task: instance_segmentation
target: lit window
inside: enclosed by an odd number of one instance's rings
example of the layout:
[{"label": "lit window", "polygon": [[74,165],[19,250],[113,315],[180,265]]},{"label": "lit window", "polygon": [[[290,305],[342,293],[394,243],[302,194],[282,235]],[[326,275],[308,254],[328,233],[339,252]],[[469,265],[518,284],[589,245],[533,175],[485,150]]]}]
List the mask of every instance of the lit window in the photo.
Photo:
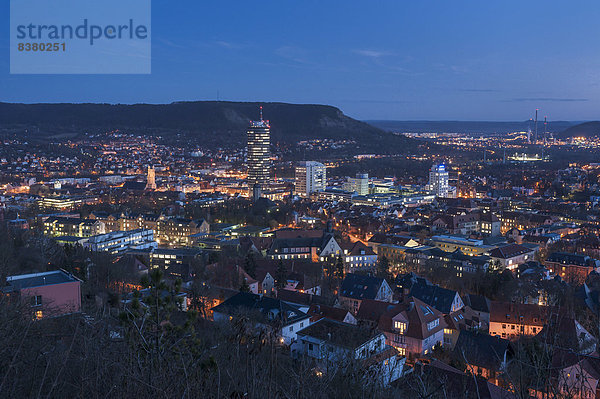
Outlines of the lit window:
[{"label": "lit window", "polygon": [[404,334],[404,333],[406,329],[406,323],[399,321],[394,321],[394,327],[400,334]]}]

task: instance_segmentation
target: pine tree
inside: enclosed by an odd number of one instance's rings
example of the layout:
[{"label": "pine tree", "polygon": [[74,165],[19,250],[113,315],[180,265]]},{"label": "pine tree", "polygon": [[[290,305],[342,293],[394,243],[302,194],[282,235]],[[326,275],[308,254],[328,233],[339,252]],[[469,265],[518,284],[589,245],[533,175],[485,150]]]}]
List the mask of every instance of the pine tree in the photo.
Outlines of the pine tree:
[{"label": "pine tree", "polygon": [[250,251],[247,255],[245,259],[245,267],[244,267],[247,274],[253,278],[256,278],[256,261],[254,257],[254,253]]},{"label": "pine tree", "polygon": [[287,281],[288,273],[286,268],[282,261],[280,259],[276,272],[275,280],[275,285],[277,289],[282,289],[287,285]]},{"label": "pine tree", "polygon": [[245,278],[244,280],[243,278],[242,283],[239,289],[240,292],[250,292],[250,288]]},{"label": "pine tree", "polygon": [[383,256],[378,260],[377,265],[377,273],[379,277],[384,278],[388,278],[390,273],[389,269],[390,265],[388,259],[384,256]]},{"label": "pine tree", "polygon": [[128,304],[120,315],[121,322],[125,329],[125,337],[136,356],[130,359],[132,368],[146,379],[146,383],[151,384],[154,377],[163,373],[170,367],[172,362],[181,361],[181,355],[173,349],[175,343],[186,346],[190,351],[198,345],[192,323],[196,316],[196,312],[190,311],[186,312],[187,320],[183,326],[175,326],[170,322],[170,318],[182,305],[181,300],[176,295],[180,289],[180,282],[176,283],[173,287],[169,287],[163,279],[163,275],[160,269],[154,269],[141,281],[141,285],[146,288],[143,293],[138,291],[134,292],[133,300]]},{"label": "pine tree", "polygon": [[337,258],[334,268],[334,272],[335,276],[339,278],[343,278],[344,276],[344,262],[342,257],[340,253]]}]

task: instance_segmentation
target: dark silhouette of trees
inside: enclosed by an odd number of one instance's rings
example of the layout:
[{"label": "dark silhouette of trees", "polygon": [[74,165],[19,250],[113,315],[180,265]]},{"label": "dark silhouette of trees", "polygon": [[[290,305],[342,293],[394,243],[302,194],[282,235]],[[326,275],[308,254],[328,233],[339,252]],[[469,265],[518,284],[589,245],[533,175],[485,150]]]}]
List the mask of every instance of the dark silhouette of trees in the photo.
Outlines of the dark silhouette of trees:
[{"label": "dark silhouette of trees", "polygon": [[280,260],[277,267],[275,275],[275,287],[278,289],[283,289],[287,284],[288,271],[283,262]]}]

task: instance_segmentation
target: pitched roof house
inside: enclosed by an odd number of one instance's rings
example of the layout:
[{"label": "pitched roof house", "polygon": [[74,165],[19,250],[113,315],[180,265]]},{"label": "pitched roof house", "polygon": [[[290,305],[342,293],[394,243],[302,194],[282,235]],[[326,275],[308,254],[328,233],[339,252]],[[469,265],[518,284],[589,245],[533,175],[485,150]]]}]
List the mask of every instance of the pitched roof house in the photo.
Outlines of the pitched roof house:
[{"label": "pitched roof house", "polygon": [[377,300],[387,302],[391,302],[393,297],[393,292],[386,280],[381,278],[371,276],[348,273],[342,282],[339,295],[340,304],[350,310],[353,314],[357,313],[362,301],[368,299]]},{"label": "pitched roof house", "polygon": [[408,386],[414,382],[423,384],[430,392],[434,390],[439,390],[449,398],[469,398],[474,397],[482,399],[517,399],[515,395],[495,385],[483,378],[470,375],[446,364],[438,360],[434,359],[424,364],[417,364],[413,373],[407,378],[406,383]]},{"label": "pitched roof house", "polygon": [[490,251],[489,255],[492,259],[494,261],[498,262],[502,268],[512,270],[516,269],[518,265],[534,259],[536,250],[528,246],[516,244],[510,244],[496,248]]},{"label": "pitched roof house", "polygon": [[360,240],[355,242],[342,244],[343,258],[346,272],[354,272],[358,270],[367,270],[372,269],[376,266],[378,257],[372,248],[364,244]]},{"label": "pitched roof house", "polygon": [[443,342],[443,330],[446,325],[442,313],[416,298],[410,297],[401,303],[386,309],[384,313],[380,316],[378,326],[380,330],[384,332],[388,345],[395,347],[401,354],[412,358],[421,356],[430,353],[434,346]]},{"label": "pitched roof house", "polygon": [[285,260],[290,259],[307,259],[313,262],[323,261],[325,258],[341,254],[341,249],[334,237],[333,233],[321,230],[299,230],[287,229],[276,232],[276,237],[273,241],[267,253],[269,259]]},{"label": "pitched roof house", "polygon": [[293,345],[293,349],[305,356],[313,359],[316,363],[319,371],[333,373],[337,370],[352,366],[360,368],[365,383],[377,382],[385,386],[398,379],[402,374],[405,358],[398,355],[394,349],[386,345],[384,336],[381,332],[371,329],[366,329],[353,325],[325,318],[323,318],[298,332],[298,344]]},{"label": "pitched roof house", "polygon": [[464,307],[464,304],[458,292],[440,287],[436,285],[420,284],[414,284],[410,292],[410,295],[417,298],[445,314],[458,311]]},{"label": "pitched roof house", "polygon": [[497,336],[492,336],[482,333],[464,330],[460,332],[458,339],[453,352],[454,356],[460,361],[466,363],[468,371],[475,375],[483,377],[491,381],[496,384],[499,382],[500,375],[504,372],[512,354],[512,350],[509,340],[503,339]]},{"label": "pitched roof house", "polygon": [[348,310],[341,308],[324,305],[316,304],[312,304],[306,313],[311,317],[311,322],[313,323],[323,318],[342,322],[355,325],[357,324],[357,320]]},{"label": "pitched roof house", "polygon": [[600,272],[600,260],[593,259],[586,255],[558,252],[554,252],[549,255],[544,264],[550,271],[552,273],[560,277],[565,281],[571,284],[583,284],[589,274],[593,271]]},{"label": "pitched roof house", "polygon": [[530,336],[538,334],[548,322],[551,315],[554,310],[549,307],[531,304],[519,304],[503,302],[491,302],[490,317],[489,334],[498,336],[509,339],[515,339],[523,335]]},{"label": "pitched roof house", "polygon": [[251,293],[240,292],[212,309],[214,321],[229,321],[242,315],[253,318],[257,325],[265,327],[270,327],[277,335],[284,344],[289,345],[296,340],[296,333],[300,330],[310,325],[310,318],[307,314],[296,307],[277,299]]},{"label": "pitched roof house", "polygon": [[565,397],[584,398],[600,398],[600,358],[596,352],[589,355],[583,355],[572,351],[558,350],[554,354],[552,360],[552,368],[554,372],[549,382],[550,386],[548,391],[557,391]]}]

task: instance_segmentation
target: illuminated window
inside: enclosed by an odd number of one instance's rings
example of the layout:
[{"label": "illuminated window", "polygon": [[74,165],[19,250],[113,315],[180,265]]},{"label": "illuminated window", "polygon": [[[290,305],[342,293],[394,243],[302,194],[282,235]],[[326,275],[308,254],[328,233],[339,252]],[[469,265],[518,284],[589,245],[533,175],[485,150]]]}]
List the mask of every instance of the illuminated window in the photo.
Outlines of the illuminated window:
[{"label": "illuminated window", "polygon": [[404,334],[404,333],[406,329],[406,323],[399,321],[394,321],[394,327],[400,334]]}]

